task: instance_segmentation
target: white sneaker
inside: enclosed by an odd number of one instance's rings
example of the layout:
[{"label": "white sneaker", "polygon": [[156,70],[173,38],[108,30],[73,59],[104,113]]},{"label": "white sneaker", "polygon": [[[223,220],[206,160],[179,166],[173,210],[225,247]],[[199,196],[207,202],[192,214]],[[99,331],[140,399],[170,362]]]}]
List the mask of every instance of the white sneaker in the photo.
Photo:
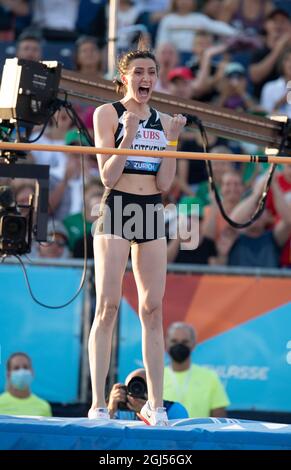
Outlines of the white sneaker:
[{"label": "white sneaker", "polygon": [[90,409],[88,413],[88,418],[93,420],[109,420],[110,418],[110,416],[107,408],[96,408],[94,409]]},{"label": "white sneaker", "polygon": [[168,426],[169,424],[168,418],[167,416],[166,409],[163,407],[159,407],[153,410],[150,405],[148,401],[147,401],[143,407],[138,415],[140,419],[144,421],[147,425],[158,426]]}]

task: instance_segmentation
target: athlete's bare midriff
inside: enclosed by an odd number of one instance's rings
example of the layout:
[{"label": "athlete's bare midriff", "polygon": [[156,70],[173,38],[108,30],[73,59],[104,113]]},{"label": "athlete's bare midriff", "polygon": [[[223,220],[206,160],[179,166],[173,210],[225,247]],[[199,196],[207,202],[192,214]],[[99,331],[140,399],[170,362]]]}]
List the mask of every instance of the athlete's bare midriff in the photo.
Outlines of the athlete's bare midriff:
[{"label": "athlete's bare midriff", "polygon": [[144,195],[156,194],[162,192],[157,188],[156,181],[156,175],[145,175],[131,174],[123,173],[117,183],[114,187],[115,190],[117,190],[133,194]]}]

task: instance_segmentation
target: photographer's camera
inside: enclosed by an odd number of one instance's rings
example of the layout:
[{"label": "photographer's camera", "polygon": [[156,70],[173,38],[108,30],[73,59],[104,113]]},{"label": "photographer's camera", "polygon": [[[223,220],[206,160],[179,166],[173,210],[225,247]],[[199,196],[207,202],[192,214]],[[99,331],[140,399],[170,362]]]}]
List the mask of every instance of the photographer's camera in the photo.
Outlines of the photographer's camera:
[{"label": "photographer's camera", "polygon": [[[126,394],[131,396],[134,398],[138,398],[146,400],[147,392],[147,386],[145,380],[141,377],[133,377],[129,382],[127,386],[124,385],[123,388],[125,390]],[[119,402],[118,407],[118,409],[124,411],[128,411],[129,409],[127,406],[127,400],[123,402]]]}]

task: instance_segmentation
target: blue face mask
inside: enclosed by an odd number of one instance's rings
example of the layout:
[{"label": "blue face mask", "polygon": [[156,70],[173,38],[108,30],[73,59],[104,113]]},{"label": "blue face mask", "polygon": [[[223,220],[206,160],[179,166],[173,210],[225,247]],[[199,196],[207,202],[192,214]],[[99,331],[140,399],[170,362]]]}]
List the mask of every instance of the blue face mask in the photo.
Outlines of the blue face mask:
[{"label": "blue face mask", "polygon": [[32,371],[28,369],[19,369],[11,372],[10,377],[10,382],[12,386],[16,389],[21,390],[29,389],[33,379]]}]

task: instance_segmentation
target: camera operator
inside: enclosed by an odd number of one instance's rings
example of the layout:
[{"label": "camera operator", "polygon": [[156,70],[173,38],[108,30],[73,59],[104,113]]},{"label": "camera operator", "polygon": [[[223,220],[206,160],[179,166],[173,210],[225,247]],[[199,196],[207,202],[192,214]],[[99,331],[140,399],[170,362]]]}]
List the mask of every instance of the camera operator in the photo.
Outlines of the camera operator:
[{"label": "camera operator", "polygon": [[[141,409],[144,405],[147,399],[147,389],[145,369],[137,369],[130,373],[125,380],[125,385],[120,383],[114,384],[110,393],[108,403],[108,409],[110,416],[110,418],[128,420],[139,420],[138,416]],[[185,408],[180,403],[164,400],[164,407],[166,408],[169,419],[179,419],[188,418],[188,414]]]}]

